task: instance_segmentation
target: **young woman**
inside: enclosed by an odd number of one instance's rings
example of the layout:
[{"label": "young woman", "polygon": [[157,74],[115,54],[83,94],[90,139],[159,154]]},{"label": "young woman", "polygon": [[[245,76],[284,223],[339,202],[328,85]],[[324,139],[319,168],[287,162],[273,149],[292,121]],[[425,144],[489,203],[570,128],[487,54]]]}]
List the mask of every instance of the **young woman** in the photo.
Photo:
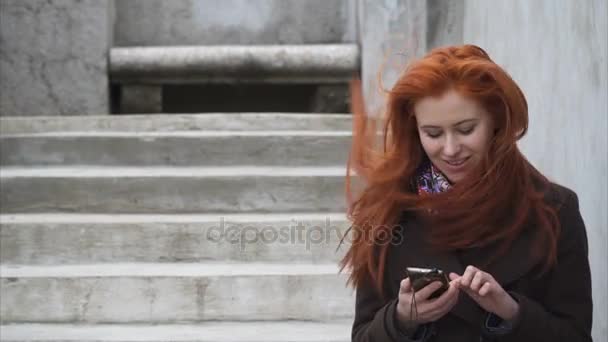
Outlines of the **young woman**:
[{"label": "young woman", "polygon": [[[353,88],[355,130],[349,165],[366,184],[349,207],[352,243],[341,264],[351,272],[349,280],[356,289],[356,304],[352,341],[451,341],[531,341],[591,341],[592,303],[586,232],[579,210],[577,195],[571,190],[550,182],[526,160],[515,143],[527,132],[528,118],[527,103],[521,90],[505,71],[492,61],[486,52],[477,46],[465,45],[436,49],[409,66],[388,93],[383,143],[378,152],[373,149],[377,129],[363,113],[360,88]],[[406,267],[441,269],[449,277],[440,294],[441,282],[436,281],[414,291]]]}]

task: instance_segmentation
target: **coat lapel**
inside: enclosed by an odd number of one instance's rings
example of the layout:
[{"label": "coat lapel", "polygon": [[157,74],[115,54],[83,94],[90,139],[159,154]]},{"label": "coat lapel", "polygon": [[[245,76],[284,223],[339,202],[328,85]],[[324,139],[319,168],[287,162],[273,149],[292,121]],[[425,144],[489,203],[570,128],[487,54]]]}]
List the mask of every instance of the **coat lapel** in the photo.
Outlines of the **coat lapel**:
[{"label": "coat lapel", "polygon": [[[474,248],[459,252],[440,253],[433,250],[425,237],[424,228],[419,221],[410,216],[402,226],[402,245],[398,250],[397,263],[399,270],[398,275],[405,278],[405,267],[439,268],[448,274],[452,272],[462,275],[467,265],[473,265],[489,273],[504,287],[520,278],[534,266],[531,260],[531,237],[529,231],[514,241],[506,255],[498,258],[488,265],[482,267],[491,254],[496,252],[496,247],[491,245],[480,248]],[[470,323],[476,327],[483,323],[486,313],[466,293],[461,292],[458,302],[450,313]]]}]

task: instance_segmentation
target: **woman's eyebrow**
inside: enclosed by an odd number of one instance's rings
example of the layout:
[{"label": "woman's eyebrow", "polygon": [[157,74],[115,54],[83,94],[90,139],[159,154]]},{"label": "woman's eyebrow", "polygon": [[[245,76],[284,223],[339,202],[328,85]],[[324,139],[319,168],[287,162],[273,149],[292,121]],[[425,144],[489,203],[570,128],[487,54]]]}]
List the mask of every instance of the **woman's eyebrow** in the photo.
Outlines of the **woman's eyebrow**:
[{"label": "woman's eyebrow", "polygon": [[[472,118],[470,119],[466,119],[458,122],[453,125],[453,126],[457,126],[462,124],[465,123],[479,120],[476,118]],[[419,128],[429,128],[434,129],[441,128],[440,126],[428,125],[424,125]]]}]

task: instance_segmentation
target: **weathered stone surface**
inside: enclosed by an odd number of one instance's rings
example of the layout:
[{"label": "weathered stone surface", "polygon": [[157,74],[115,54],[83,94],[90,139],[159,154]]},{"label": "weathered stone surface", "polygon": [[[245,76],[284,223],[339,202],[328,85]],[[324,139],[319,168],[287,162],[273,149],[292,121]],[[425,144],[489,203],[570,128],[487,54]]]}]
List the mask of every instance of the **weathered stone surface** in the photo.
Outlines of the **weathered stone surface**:
[{"label": "weathered stone surface", "polygon": [[[346,85],[333,85],[323,84],[318,86],[311,105],[313,113],[327,113],[340,112],[344,111],[350,114],[350,94],[349,87]],[[347,108],[347,110],[342,110],[339,108]]]},{"label": "weathered stone surface", "polygon": [[170,1],[154,0],[116,1],[116,20],[115,41],[117,46],[213,45],[220,44],[302,44],[352,42],[356,41],[355,32],[355,2],[346,0],[272,0],[260,1],[238,0],[174,0]]},{"label": "weathered stone surface", "polygon": [[150,113],[159,113],[163,111],[163,90],[161,85],[139,85],[123,85],[120,90],[120,107],[119,109],[121,113],[131,113],[135,114]]},{"label": "weathered stone surface", "polygon": [[345,165],[350,148],[351,136],[350,132],[308,132],[304,131],[288,132],[228,132],[224,134],[220,132],[207,131],[201,132],[143,133],[69,133],[46,134],[31,136],[0,136],[0,163],[4,166],[47,165],[64,166],[71,165],[130,166],[227,166],[247,165],[268,166],[340,166]]},{"label": "weathered stone surface", "polygon": [[92,342],[199,342],[346,342],[351,341],[352,320],[339,320],[325,323],[311,322],[281,321],[277,322],[202,322],[194,324],[100,324],[90,325],[68,324],[13,324],[0,326],[0,339],[5,342],[24,341],[67,342],[71,341]]},{"label": "weathered stone surface", "polygon": [[226,320],[284,320],[289,319],[319,321],[351,318],[353,314],[354,296],[351,290],[345,287],[347,274],[338,275],[337,265],[304,265],[224,264],[218,265],[192,264],[94,264],[77,266],[43,266],[3,267],[0,282],[2,299],[0,306],[3,322],[61,322],[102,323],[106,322],[135,323],[169,323],[193,321]]},{"label": "weathered stone surface", "polygon": [[[123,262],[266,262],[307,263],[314,264],[336,262],[343,256],[353,236],[345,234],[350,224],[343,215],[333,213],[295,214],[231,215],[121,215],[112,214],[98,215],[51,214],[33,215],[0,215],[0,258],[4,264],[44,264],[48,265]],[[338,249],[340,239],[346,235],[343,245]]]},{"label": "weathered stone surface", "polygon": [[6,117],[0,118],[0,134],[19,134],[65,132],[164,132],[181,131],[286,131],[313,131],[317,130],[326,131],[350,131],[352,127],[352,115],[336,114],[263,113],[207,113],[205,114],[174,114],[99,116],[81,117],[77,116],[67,117],[31,117],[27,118],[13,117]]},{"label": "weathered stone surface", "polygon": [[464,1],[436,0],[427,0],[427,35],[426,46],[427,50],[442,46],[448,45],[463,44],[464,8]]},{"label": "weathered stone surface", "polygon": [[[414,0],[361,0],[359,10],[359,30],[360,34],[362,83],[367,109],[370,115],[376,116],[382,113],[385,96],[381,89],[391,89],[397,78],[412,59],[422,56],[426,50],[427,1]],[[380,74],[382,83],[377,82]]]},{"label": "weathered stone surface", "polygon": [[245,167],[223,168],[120,168],[116,167],[100,168],[76,167],[51,169],[41,168],[11,169],[6,167],[0,174],[0,201],[3,213],[30,212],[150,213],[170,213],[301,212],[341,212],[345,211],[344,194],[345,168],[315,168],[309,167],[287,168],[249,168]]},{"label": "weathered stone surface", "polygon": [[306,83],[343,82],[350,80],[359,69],[359,47],[355,44],[320,44],[316,45],[258,45],[254,46],[238,45],[158,47],[131,47],[113,48],[110,53],[110,69],[112,83],[161,84],[174,83],[178,84],[208,82],[270,82],[287,83],[302,82]]},{"label": "weathered stone surface", "polygon": [[78,115],[105,114],[109,112],[109,101],[107,67],[107,54],[111,45],[110,0],[66,0],[48,1],[26,0],[1,0],[0,5],[0,77],[2,81],[0,89],[0,116],[62,115]]}]

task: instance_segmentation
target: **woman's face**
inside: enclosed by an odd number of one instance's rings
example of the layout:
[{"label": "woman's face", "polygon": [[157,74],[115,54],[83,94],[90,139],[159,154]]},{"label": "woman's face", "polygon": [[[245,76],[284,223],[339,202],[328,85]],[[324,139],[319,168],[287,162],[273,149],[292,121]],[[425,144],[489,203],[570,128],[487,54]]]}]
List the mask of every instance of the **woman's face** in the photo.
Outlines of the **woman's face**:
[{"label": "woman's face", "polygon": [[431,161],[453,184],[461,180],[479,163],[490,146],[490,142],[494,133],[494,124],[491,117],[480,104],[473,100],[464,97],[454,90],[450,90],[439,97],[426,97],[417,102],[414,108],[421,143],[424,150]]}]

